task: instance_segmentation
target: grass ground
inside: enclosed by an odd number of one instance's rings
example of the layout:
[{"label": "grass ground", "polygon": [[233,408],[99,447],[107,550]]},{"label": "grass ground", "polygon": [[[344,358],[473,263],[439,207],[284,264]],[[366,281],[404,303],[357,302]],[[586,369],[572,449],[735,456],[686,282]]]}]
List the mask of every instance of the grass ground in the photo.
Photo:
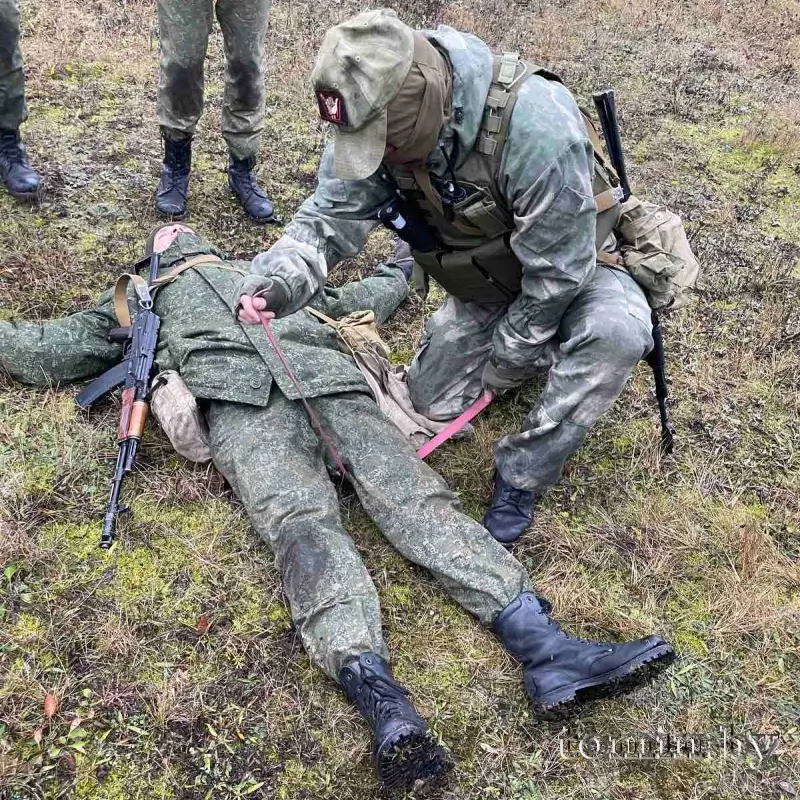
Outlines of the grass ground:
[{"label": "grass ground", "polygon": [[[666,680],[623,701],[601,703],[566,731],[530,718],[516,668],[494,640],[385,544],[352,498],[343,498],[346,523],[379,586],[395,669],[454,756],[455,773],[442,798],[670,800],[795,797],[800,791],[800,397],[800,12],[795,1],[561,0],[398,2],[399,13],[418,26],[443,22],[479,34],[498,49],[515,49],[561,72],[583,101],[597,87],[615,86],[636,189],[682,213],[704,270],[697,307],[667,320],[667,343],[678,451],[661,460],[651,383],[644,366],[546,500],[517,553],[571,631],[593,637],[631,637],[658,629],[676,644],[681,658]],[[70,391],[31,391],[0,379],[0,798],[102,800],[137,798],[361,798],[377,796],[364,728],[332,684],[308,663],[290,623],[272,560],[213,470],[188,466],[151,430],[130,492],[135,510],[114,553],[96,550],[97,529],[114,461],[113,408],[87,422],[76,413]],[[44,198],[36,208],[22,207],[0,192],[0,318],[42,318],[83,308],[135,257],[155,220],[151,197],[158,175],[159,143],[154,118],[157,43],[152,3],[136,0],[22,0],[31,119],[24,132],[34,161],[47,178]],[[359,8],[358,2],[276,2],[269,44],[268,118],[260,173],[285,219],[312,187],[324,134],[305,80],[323,29]],[[218,134],[222,56],[217,32],[208,59],[207,103],[198,138],[191,192],[191,223],[239,257],[253,256],[281,232],[249,226],[225,192],[224,146]],[[478,424],[476,441],[446,447],[432,460],[477,516],[490,493],[491,440],[521,423],[535,395],[535,386],[492,408]],[[705,731],[713,746],[705,758],[618,759],[582,758],[571,744],[585,737],[612,737]],[[387,332],[400,357],[411,354],[427,309],[410,301]],[[777,733],[776,753],[760,757],[745,734]],[[389,244],[379,235],[348,274],[364,270]],[[722,754],[723,731],[748,743]]]}]

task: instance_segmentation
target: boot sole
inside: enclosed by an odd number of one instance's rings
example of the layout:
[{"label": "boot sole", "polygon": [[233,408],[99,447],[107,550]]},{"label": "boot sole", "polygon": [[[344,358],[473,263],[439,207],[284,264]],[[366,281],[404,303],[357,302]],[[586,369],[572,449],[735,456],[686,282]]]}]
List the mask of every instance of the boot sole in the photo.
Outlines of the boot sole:
[{"label": "boot sole", "polygon": [[25,193],[8,191],[9,194],[14,198],[19,201],[28,202],[33,202],[39,199],[40,191],[38,188],[36,191]]},{"label": "boot sole", "polygon": [[228,185],[229,191],[232,196],[239,204],[245,212],[246,217],[252,222],[259,225],[265,225],[280,222],[274,214],[265,218],[260,218],[254,217],[247,212],[243,203],[234,189],[229,183]]},{"label": "boot sole", "polygon": [[579,713],[584,703],[597,700],[614,698],[628,693],[650,682],[674,662],[676,655],[674,649],[669,645],[665,644],[654,648],[609,672],[559,688],[533,700],[534,709],[539,716],[546,719],[558,719]]},{"label": "boot sole", "polygon": [[172,221],[182,221],[187,217],[188,210],[181,213],[172,213],[163,211],[156,206],[156,209],[159,215],[163,218]]},{"label": "boot sole", "polygon": [[394,736],[389,746],[381,750],[376,762],[379,776],[386,791],[392,797],[412,790],[419,796],[440,785],[450,765],[445,751],[429,732],[408,729],[407,731]]}]

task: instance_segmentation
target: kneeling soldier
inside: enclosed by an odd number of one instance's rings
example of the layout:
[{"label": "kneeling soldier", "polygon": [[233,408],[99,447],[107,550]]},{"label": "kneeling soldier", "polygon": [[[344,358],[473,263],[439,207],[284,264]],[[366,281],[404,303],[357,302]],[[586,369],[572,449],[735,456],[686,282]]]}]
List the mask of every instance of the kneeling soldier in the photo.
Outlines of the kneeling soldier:
[{"label": "kneeling soldier", "polygon": [[261,278],[281,281],[289,293],[287,308],[294,312],[316,294],[329,268],[360,251],[374,226],[402,217],[399,236],[411,239],[416,264],[448,292],[445,302],[429,320],[407,378],[415,410],[436,421],[458,416],[487,389],[497,394],[526,383],[538,369],[549,368],[549,381],[522,428],[495,443],[495,492],[483,523],[498,541],[513,543],[531,524],[537,499],[558,479],[567,460],[582,444],[589,430],[613,404],[638,362],[653,348],[651,312],[643,291],[626,270],[612,267],[618,242],[612,232],[619,216],[619,198],[596,165],[591,134],[573,97],[554,75],[512,55],[494,56],[484,41],[446,26],[427,31],[414,31],[387,9],[363,13],[327,31],[311,77],[322,117],[332,124],[333,140],[323,154],[316,192],[301,205],[281,239],[254,260],[249,293],[257,294]]}]

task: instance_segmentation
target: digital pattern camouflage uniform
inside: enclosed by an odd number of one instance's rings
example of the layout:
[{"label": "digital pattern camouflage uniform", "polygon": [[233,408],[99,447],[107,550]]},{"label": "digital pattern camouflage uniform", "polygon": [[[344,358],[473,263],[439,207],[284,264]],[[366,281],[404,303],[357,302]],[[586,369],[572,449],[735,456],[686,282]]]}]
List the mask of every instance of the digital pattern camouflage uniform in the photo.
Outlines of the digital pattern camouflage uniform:
[{"label": "digital pattern camouflage uniform", "polygon": [[[231,313],[239,296],[239,274],[215,266],[189,271],[158,291],[154,306],[162,321],[157,359],[161,369],[177,369],[195,396],[206,401],[210,446],[215,463],[242,500],[253,526],[274,552],[293,617],[311,660],[335,679],[347,658],[369,650],[387,656],[382,636],[378,595],[366,568],[341,524],[337,494],[327,474],[321,444],[261,328],[240,325]],[[380,414],[354,361],[338,350],[335,332],[304,311],[274,321],[271,325],[310,403],[332,437],[365,508],[387,539],[408,559],[430,570],[453,598],[487,625],[520,593],[531,589],[524,567],[476,522],[459,511],[458,501],[442,479],[421,461],[401,434]],[[0,365],[20,381],[38,385],[74,381],[97,375],[121,359],[121,346],[105,341],[107,329],[116,324],[110,291],[94,309],[43,324],[0,321]],[[400,268],[381,265],[373,276],[339,289],[325,288],[314,305],[329,316],[340,317],[356,310],[372,309],[381,324],[407,295],[407,284]],[[162,268],[169,268],[180,258],[216,250],[197,237],[181,233],[162,257]]]},{"label": "digital pattern camouflage uniform", "polygon": [[270,0],[196,0],[159,0],[158,7],[161,53],[157,105],[158,121],[167,138],[180,139],[192,135],[203,109],[204,87],[204,65],[214,13],[222,30],[227,65],[221,122],[223,135],[233,156],[238,159],[246,159],[257,153],[263,128],[264,104],[265,98],[263,60],[271,4]]},{"label": "digital pattern camouflage uniform", "polygon": [[0,129],[15,130],[27,119],[27,110],[25,102],[23,60],[19,45],[20,33],[20,10],[18,0],[0,0]]},{"label": "digital pattern camouflage uniform", "polygon": [[[495,446],[495,461],[503,478],[511,485],[540,494],[558,478],[567,459],[578,449],[588,430],[612,405],[638,362],[652,347],[650,311],[643,292],[628,274],[597,263],[595,248],[596,209],[592,189],[593,153],[577,105],[564,86],[533,75],[521,86],[509,127],[499,180],[516,220],[509,244],[523,267],[522,292],[510,305],[463,303],[450,296],[428,322],[419,351],[408,373],[409,388],[416,410],[434,419],[448,419],[460,413],[480,394],[482,370],[490,357],[502,373],[524,382],[536,368],[551,367],[547,386],[522,431],[501,439]],[[281,239],[268,251],[254,258],[248,292],[263,287],[264,275],[281,280],[289,292],[291,311],[309,301],[324,282],[327,269],[359,251],[377,222],[377,212],[393,195],[379,173],[365,180],[344,182],[334,176],[332,146],[323,155],[316,193],[302,204]],[[439,138],[446,151],[458,138],[460,158],[467,157],[476,139],[492,75],[492,51],[476,37],[445,27],[422,33],[445,49],[453,66],[453,107],[458,110]],[[429,171],[440,177],[446,174],[446,161],[437,149],[427,162]],[[612,236],[606,249],[616,247]]]}]

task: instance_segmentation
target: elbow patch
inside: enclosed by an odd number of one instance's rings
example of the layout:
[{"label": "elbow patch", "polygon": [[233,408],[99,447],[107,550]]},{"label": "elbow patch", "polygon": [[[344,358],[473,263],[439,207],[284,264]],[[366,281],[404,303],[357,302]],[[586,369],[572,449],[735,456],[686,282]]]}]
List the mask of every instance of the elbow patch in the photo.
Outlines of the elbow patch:
[{"label": "elbow patch", "polygon": [[320,183],[317,189],[315,200],[317,205],[322,208],[331,208],[338,204],[347,202],[348,198],[347,186],[343,180],[335,178],[330,178]]},{"label": "elbow patch", "polygon": [[529,230],[525,236],[526,244],[539,253],[544,252],[556,245],[564,239],[577,233],[576,228],[577,217],[588,210],[594,211],[594,200],[565,185],[560,190],[546,210],[533,221]]}]

